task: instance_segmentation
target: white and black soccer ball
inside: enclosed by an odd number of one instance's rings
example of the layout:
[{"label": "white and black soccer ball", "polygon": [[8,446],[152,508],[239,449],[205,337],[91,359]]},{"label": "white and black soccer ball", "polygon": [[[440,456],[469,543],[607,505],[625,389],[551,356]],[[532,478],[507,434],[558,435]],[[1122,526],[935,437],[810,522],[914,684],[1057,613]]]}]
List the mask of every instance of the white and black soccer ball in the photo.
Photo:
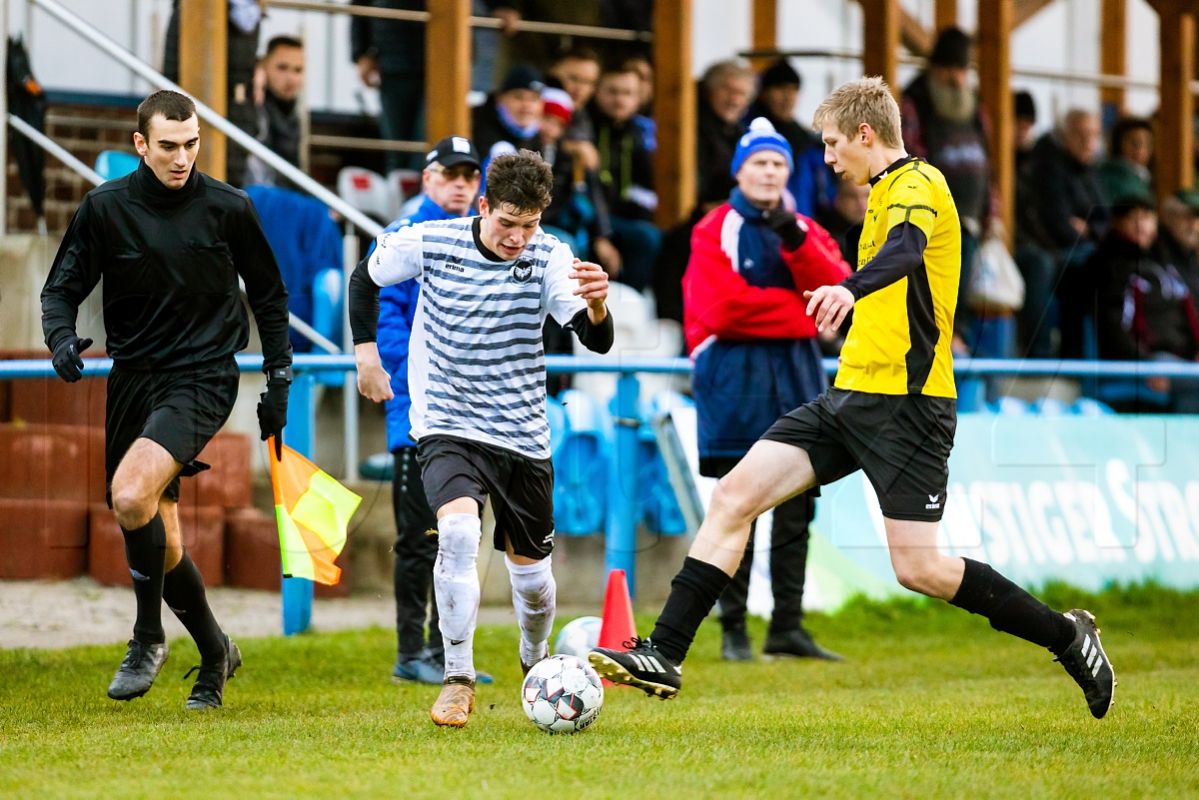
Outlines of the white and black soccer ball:
[{"label": "white and black soccer ball", "polygon": [[554,642],[554,653],[559,654],[572,655],[585,661],[588,653],[597,646],[602,625],[602,618],[594,616],[583,616],[575,619],[566,624],[560,631]]},{"label": "white and black soccer ball", "polygon": [[530,720],[540,729],[551,734],[578,732],[590,726],[596,719],[603,705],[603,687],[600,677],[585,661],[570,655],[553,655],[535,664],[524,679],[521,692],[522,707]]}]

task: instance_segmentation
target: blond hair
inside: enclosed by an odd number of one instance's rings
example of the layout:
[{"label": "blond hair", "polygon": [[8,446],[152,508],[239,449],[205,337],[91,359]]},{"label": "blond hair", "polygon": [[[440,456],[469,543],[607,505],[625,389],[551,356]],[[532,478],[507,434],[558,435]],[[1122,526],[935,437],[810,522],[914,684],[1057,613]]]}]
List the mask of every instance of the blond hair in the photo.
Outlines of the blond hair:
[{"label": "blond hair", "polygon": [[813,119],[814,126],[818,131],[828,124],[834,124],[844,135],[854,136],[860,124],[867,123],[884,146],[896,148],[903,146],[899,108],[887,84],[879,77],[864,77],[843,84],[831,93],[816,110]]}]

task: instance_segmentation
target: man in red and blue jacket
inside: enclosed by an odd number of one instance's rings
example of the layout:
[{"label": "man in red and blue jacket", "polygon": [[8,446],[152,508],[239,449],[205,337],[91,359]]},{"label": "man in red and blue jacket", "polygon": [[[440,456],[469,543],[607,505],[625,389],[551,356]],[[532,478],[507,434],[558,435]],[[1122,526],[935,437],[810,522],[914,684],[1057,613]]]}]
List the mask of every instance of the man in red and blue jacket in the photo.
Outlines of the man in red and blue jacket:
[{"label": "man in red and blue jacket", "polygon": [[[780,416],[820,395],[827,387],[815,325],[806,312],[802,291],[840,282],[850,272],[833,238],[815,222],[783,207],[784,190],[795,161],[789,144],[766,119],[757,118],[739,141],[730,169],[737,183],[728,201],[707,214],[693,230],[691,256],[683,281],[685,337],[694,364],[693,389],[697,407],[700,474],[722,478]],[[774,606],[765,654],[838,659],[814,643],[802,625],[802,599],[810,525],[817,490],[787,501],[774,510],[770,561]],[[720,599],[724,657],[733,661],[753,658],[745,625],[746,598],[753,550],[752,533],[738,572]]]}]

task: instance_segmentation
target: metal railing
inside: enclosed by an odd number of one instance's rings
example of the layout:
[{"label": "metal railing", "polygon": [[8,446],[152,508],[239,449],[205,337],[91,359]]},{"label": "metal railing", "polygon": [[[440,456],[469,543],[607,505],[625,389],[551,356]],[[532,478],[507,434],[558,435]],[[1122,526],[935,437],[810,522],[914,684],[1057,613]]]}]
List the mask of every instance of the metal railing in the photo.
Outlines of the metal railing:
[{"label": "metal railing", "polygon": [[[1161,85],[1156,81],[1111,74],[1011,66],[1012,77],[1075,83],[1107,88],[1141,89],[1158,91]],[[749,49],[737,52],[739,57],[746,58],[773,58],[780,57],[832,59],[850,61],[859,61],[864,57],[860,50],[831,48],[821,49],[769,49]],[[907,66],[924,67],[927,63],[927,58],[901,54],[898,58],[898,63]],[[1193,80],[1188,83],[1192,93],[1199,94],[1199,80]]]},{"label": "metal railing", "polygon": [[[430,17],[429,12],[377,8],[311,0],[266,0],[267,7],[376,18],[389,20],[427,23]],[[651,41],[653,36],[649,32],[565,23],[544,22],[522,18],[516,26],[520,32],[553,34],[620,41]],[[469,21],[470,27],[498,29],[503,26],[502,20],[492,17],[470,16]]]}]

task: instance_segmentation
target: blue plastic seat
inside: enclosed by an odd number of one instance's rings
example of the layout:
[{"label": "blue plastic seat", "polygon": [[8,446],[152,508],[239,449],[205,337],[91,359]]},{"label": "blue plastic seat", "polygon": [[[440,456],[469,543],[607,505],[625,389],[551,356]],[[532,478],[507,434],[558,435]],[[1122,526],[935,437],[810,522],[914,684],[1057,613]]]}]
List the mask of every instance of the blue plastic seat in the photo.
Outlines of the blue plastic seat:
[{"label": "blue plastic seat", "polygon": [[661,415],[681,406],[694,406],[693,401],[680,393],[672,391],[662,391],[642,405],[643,424],[640,429],[638,463],[638,501],[641,517],[649,529],[662,535],[681,535],[687,532],[686,522],[669,479],[669,473],[660,452],[652,421]]},{"label": "blue plastic seat", "polygon": [[95,171],[106,181],[122,177],[136,170],[140,164],[142,160],[139,156],[122,151],[112,150],[104,150],[98,154],[94,167]]},{"label": "blue plastic seat", "polygon": [[1070,408],[1070,413],[1079,416],[1097,416],[1112,415],[1116,413],[1111,407],[1100,401],[1087,397],[1078,397]]},{"label": "blue plastic seat", "polygon": [[990,405],[992,411],[998,414],[1016,416],[1029,414],[1030,410],[1028,404],[1020,398],[1008,396],[1001,396],[992,403]]},{"label": "blue plastic seat", "polygon": [[957,382],[957,402],[956,406],[959,413],[985,412],[989,410],[986,404],[986,380],[979,378],[966,378]]},{"label": "blue plastic seat", "polygon": [[603,530],[607,506],[611,433],[611,421],[602,405],[590,395],[570,388],[559,395],[566,417],[566,431],[553,459],[555,472],[554,503],[555,526],[558,533],[566,535],[589,535]]},{"label": "blue plastic seat", "polygon": [[1056,398],[1048,397],[1041,397],[1032,404],[1032,409],[1033,413],[1043,416],[1065,416],[1071,413],[1070,407]]},{"label": "blue plastic seat", "polygon": [[[340,345],[342,337],[343,295],[342,274],[340,270],[330,268],[321,270],[314,278],[312,290],[312,326],[316,331],[336,345]],[[346,374],[336,371],[323,371],[316,374],[316,379],[319,384],[327,386],[343,386]]]}]

